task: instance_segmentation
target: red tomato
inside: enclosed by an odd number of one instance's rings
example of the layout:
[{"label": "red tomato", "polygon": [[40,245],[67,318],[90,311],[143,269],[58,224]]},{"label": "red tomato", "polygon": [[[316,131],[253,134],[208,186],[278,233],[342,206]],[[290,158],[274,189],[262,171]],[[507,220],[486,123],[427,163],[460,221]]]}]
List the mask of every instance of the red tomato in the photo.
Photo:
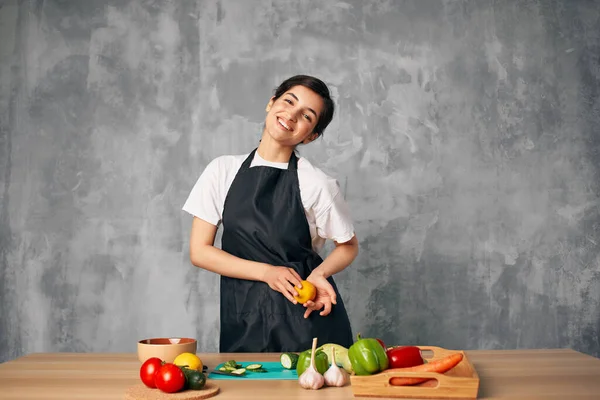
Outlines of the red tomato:
[{"label": "red tomato", "polygon": [[162,360],[156,357],[153,357],[146,360],[142,365],[140,369],[140,377],[142,381],[147,387],[152,388],[156,388],[155,381],[155,376],[158,371],[162,365]]},{"label": "red tomato", "polygon": [[411,367],[424,364],[420,349],[415,346],[398,346],[400,347],[395,347],[388,350],[386,352],[389,362],[389,368],[402,368]]},{"label": "red tomato", "polygon": [[160,368],[155,377],[156,387],[162,391],[168,393],[173,393],[177,392],[183,388],[186,382],[184,373],[182,371],[179,367],[172,363],[166,363]]}]

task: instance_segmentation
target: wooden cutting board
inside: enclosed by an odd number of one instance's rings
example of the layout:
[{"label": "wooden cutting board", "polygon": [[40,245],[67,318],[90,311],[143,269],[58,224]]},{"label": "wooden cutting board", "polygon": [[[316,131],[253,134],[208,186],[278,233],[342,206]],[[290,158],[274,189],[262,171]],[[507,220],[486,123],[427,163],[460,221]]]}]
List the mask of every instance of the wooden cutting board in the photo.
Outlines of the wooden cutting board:
[{"label": "wooden cutting board", "polygon": [[[433,346],[417,346],[426,353],[432,353],[433,357],[423,356],[429,362],[457,353],[462,353],[463,357],[460,363],[446,373],[423,372],[407,371],[403,369],[390,369],[370,375],[357,376],[351,374],[351,387],[355,397],[374,397],[420,399],[449,399],[474,400],[478,398],[479,382],[479,376],[465,352],[461,350],[450,350]],[[397,386],[391,383],[392,378],[428,378],[425,382],[415,385]]]},{"label": "wooden cutting board", "polygon": [[130,387],[125,394],[125,400],[200,400],[212,397],[218,394],[219,390],[219,386],[207,382],[202,390],[187,390],[175,393],[167,393],[163,392],[158,389],[151,389],[142,384]]}]

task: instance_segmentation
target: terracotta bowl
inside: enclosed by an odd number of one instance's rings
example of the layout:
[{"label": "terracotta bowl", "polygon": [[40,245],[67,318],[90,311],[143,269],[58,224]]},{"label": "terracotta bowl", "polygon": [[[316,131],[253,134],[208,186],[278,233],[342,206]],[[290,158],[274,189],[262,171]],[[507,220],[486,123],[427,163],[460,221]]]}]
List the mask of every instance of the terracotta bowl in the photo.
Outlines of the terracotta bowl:
[{"label": "terracotta bowl", "polygon": [[196,354],[197,348],[197,341],[192,338],[176,338],[151,338],[138,341],[137,346],[138,360],[143,363],[149,358],[153,357],[157,357],[166,362],[171,363],[179,354],[187,352],[194,354]]}]

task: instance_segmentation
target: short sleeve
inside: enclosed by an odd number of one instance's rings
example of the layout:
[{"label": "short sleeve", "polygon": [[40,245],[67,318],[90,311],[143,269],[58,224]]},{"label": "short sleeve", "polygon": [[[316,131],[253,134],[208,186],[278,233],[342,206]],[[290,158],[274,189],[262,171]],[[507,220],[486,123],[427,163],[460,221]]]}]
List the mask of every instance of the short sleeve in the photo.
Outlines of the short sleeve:
[{"label": "short sleeve", "polygon": [[325,239],[330,239],[340,243],[348,242],[354,235],[354,228],[349,207],[342,194],[336,180],[329,180],[328,184],[321,190],[325,192],[320,194],[315,210],[315,222],[318,235]]},{"label": "short sleeve", "polygon": [[209,163],[193,187],[187,199],[182,208],[182,210],[211,224],[218,226],[221,221],[223,204],[224,200],[220,190],[221,186],[220,182],[221,178],[222,168],[219,168],[219,159],[215,159]]}]

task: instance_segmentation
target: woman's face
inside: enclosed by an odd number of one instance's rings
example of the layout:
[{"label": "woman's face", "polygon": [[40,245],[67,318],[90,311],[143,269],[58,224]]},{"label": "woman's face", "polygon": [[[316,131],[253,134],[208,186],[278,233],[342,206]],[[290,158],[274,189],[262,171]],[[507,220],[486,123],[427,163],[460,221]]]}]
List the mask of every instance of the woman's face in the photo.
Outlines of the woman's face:
[{"label": "woman's face", "polygon": [[266,133],[270,135],[272,139],[284,146],[295,146],[301,143],[308,143],[318,137],[313,131],[318,121],[318,117],[321,113],[323,106],[323,100],[318,94],[303,86],[299,85],[291,88],[275,100],[271,99],[266,109],[267,113],[265,124]]}]

